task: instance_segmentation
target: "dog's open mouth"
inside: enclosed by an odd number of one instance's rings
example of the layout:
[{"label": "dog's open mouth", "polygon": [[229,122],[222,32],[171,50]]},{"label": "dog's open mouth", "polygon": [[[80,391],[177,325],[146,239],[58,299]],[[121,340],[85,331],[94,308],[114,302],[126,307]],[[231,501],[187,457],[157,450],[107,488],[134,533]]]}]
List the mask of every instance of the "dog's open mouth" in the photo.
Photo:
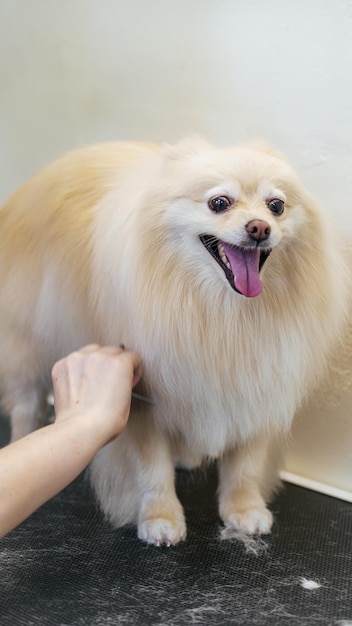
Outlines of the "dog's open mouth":
[{"label": "dog's open mouth", "polygon": [[203,235],[199,238],[208,251],[217,262],[223,270],[228,281],[232,288],[239,293],[247,297],[254,297],[260,294],[262,290],[262,283],[260,277],[260,271],[271,252],[271,248],[249,247],[236,247],[221,241],[209,235]]}]

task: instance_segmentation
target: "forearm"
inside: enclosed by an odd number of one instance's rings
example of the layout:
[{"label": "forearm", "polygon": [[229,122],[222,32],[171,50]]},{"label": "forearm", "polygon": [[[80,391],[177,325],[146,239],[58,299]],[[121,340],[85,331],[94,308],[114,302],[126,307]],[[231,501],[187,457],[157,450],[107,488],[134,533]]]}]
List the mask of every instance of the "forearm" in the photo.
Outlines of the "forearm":
[{"label": "forearm", "polygon": [[101,446],[106,443],[105,434],[96,428],[95,422],[82,414],[82,417],[64,420],[43,428],[8,446],[0,451],[0,538],[21,522],[44,503],[73,481],[89,463]]}]

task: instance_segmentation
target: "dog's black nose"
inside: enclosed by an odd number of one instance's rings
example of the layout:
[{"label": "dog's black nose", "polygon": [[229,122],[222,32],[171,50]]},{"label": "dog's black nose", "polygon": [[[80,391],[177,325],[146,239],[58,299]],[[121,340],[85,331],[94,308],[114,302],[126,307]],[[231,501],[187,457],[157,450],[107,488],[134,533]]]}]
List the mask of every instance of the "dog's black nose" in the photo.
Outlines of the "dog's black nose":
[{"label": "dog's black nose", "polygon": [[250,237],[258,243],[265,240],[269,237],[271,233],[271,229],[270,224],[263,220],[252,220],[247,224],[245,228]]}]

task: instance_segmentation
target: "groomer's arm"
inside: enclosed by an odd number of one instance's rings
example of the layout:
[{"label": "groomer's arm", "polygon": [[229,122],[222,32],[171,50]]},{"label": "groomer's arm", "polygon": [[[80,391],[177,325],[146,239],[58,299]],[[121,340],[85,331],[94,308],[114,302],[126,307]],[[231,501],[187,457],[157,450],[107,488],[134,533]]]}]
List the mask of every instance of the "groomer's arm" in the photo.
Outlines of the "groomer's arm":
[{"label": "groomer's arm", "polygon": [[0,450],[0,537],[2,537],[26,518],[39,507],[73,481],[89,463],[100,448],[120,434],[126,424],[129,415],[132,389],[140,378],[140,360],[136,353],[124,351],[119,348],[91,345],[83,348],[55,364],[52,374],[55,404],[55,423],[45,427]]}]

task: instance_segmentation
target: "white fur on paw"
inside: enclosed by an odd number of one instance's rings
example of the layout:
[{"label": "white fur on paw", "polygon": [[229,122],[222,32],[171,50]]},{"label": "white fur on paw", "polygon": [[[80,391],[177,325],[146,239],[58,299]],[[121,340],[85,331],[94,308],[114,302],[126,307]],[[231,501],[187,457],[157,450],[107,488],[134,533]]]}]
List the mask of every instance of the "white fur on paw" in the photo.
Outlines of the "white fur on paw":
[{"label": "white fur on paw", "polygon": [[165,545],[169,547],[181,541],[186,539],[186,527],[184,521],[180,522],[173,522],[167,519],[161,518],[150,518],[138,524],[138,537],[149,544],[153,544],[157,546]]},{"label": "white fur on paw", "polygon": [[263,508],[252,509],[242,512],[235,512],[228,516],[224,522],[227,527],[235,530],[247,535],[256,535],[269,534],[271,530],[273,519],[272,513],[267,508],[261,507]]}]

